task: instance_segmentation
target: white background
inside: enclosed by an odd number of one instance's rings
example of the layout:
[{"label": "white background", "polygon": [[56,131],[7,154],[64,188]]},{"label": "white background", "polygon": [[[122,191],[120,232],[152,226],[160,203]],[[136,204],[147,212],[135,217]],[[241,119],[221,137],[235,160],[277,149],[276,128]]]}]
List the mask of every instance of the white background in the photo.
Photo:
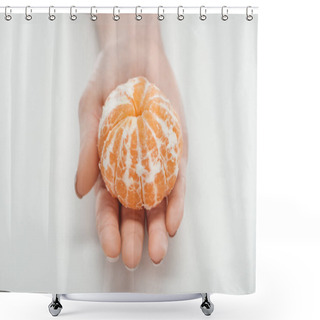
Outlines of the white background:
[{"label": "white background", "polygon": [[[258,1],[202,1],[148,0],[107,1],[97,0],[93,2],[86,1],[14,1],[0,4],[14,6],[37,5],[120,6],[159,6],[198,6],[202,5],[213,6],[240,6],[259,5],[258,60],[258,148],[257,251],[257,291],[254,295],[241,296],[211,295],[215,304],[214,319],[295,320],[304,318],[310,320],[319,319],[319,300],[320,274],[320,235],[319,231],[320,221],[320,167],[320,94],[320,46],[319,38],[320,22],[319,18],[320,4],[317,0],[294,1],[284,1],[266,0],[262,3]],[[204,319],[199,307],[201,300],[161,303],[104,303],[63,301],[64,309],[59,317],[73,319]],[[47,306],[50,301],[50,296],[34,294],[0,293],[0,319],[51,319]]]}]

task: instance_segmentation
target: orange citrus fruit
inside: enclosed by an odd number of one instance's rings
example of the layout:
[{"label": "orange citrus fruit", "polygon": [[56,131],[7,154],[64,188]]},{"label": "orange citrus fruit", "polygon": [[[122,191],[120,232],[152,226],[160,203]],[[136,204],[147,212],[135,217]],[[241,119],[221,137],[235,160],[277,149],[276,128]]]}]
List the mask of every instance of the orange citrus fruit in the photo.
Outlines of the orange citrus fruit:
[{"label": "orange citrus fruit", "polygon": [[169,101],[156,86],[143,77],[137,77],[128,80],[126,84],[121,84],[112,91],[106,100],[99,125],[98,148],[100,158],[99,167],[106,187],[113,197],[117,197],[123,206],[134,209],[151,209],[161,202],[172,190],[176,181],[178,173],[178,165],[182,152],[182,135],[178,115]]}]

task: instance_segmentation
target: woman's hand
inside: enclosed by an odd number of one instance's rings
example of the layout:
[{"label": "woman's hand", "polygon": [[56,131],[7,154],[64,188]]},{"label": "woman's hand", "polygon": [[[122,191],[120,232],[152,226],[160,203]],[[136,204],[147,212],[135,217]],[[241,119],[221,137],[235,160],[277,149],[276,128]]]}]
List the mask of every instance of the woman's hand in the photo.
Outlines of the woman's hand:
[{"label": "woman's hand", "polygon": [[[181,100],[176,82],[171,68],[165,55],[161,39],[158,20],[153,16],[147,16],[138,22],[131,15],[123,16],[117,23],[107,16],[98,16],[97,27],[101,50],[96,63],[94,71],[81,98],[79,106],[80,136],[80,153],[75,185],[76,194],[81,198],[95,185],[96,203],[96,215],[97,229],[101,245],[106,256],[111,260],[116,259],[121,251],[124,264],[130,269],[137,267],[141,259],[144,237],[145,216],[147,220],[147,228],[149,240],[148,247],[151,260],[156,264],[160,263],[167,253],[168,243],[168,234],[173,237],[178,229],[183,215],[186,184],[186,171],[188,147],[187,134]],[[169,196],[162,201],[158,206],[150,210],[133,210],[121,206],[118,200],[112,197],[106,188],[99,171],[99,158],[97,146],[99,125],[103,105],[110,92],[117,86],[136,76],[143,76],[156,85],[167,97],[179,115],[183,138],[183,153],[179,165],[179,173],[174,187]]]}]

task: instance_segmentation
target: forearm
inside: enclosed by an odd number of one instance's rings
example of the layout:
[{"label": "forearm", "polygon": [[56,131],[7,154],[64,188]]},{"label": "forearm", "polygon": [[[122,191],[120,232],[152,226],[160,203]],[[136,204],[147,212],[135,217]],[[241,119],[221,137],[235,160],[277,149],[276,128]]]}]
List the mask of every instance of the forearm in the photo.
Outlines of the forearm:
[{"label": "forearm", "polygon": [[162,48],[160,28],[159,22],[155,15],[147,14],[143,15],[142,21],[136,21],[134,14],[122,14],[119,21],[114,21],[111,14],[99,14],[96,23],[96,28],[100,49],[102,50],[111,45],[118,43],[125,42],[129,49],[130,48],[141,46],[151,46],[155,45]]}]

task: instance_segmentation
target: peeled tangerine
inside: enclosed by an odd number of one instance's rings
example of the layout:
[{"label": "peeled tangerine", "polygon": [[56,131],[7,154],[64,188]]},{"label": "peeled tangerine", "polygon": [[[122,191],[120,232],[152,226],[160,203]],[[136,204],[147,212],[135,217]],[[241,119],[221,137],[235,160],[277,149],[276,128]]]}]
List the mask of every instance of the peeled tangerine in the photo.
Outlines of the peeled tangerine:
[{"label": "peeled tangerine", "polygon": [[182,151],[182,136],[178,116],[169,101],[156,86],[143,77],[130,78],[127,83],[120,85],[111,92],[104,105],[99,128],[98,148],[100,159],[99,167],[106,186],[111,195],[119,200],[123,206],[134,209],[151,209],[161,202],[172,190],[176,181],[178,172],[178,165]]}]

